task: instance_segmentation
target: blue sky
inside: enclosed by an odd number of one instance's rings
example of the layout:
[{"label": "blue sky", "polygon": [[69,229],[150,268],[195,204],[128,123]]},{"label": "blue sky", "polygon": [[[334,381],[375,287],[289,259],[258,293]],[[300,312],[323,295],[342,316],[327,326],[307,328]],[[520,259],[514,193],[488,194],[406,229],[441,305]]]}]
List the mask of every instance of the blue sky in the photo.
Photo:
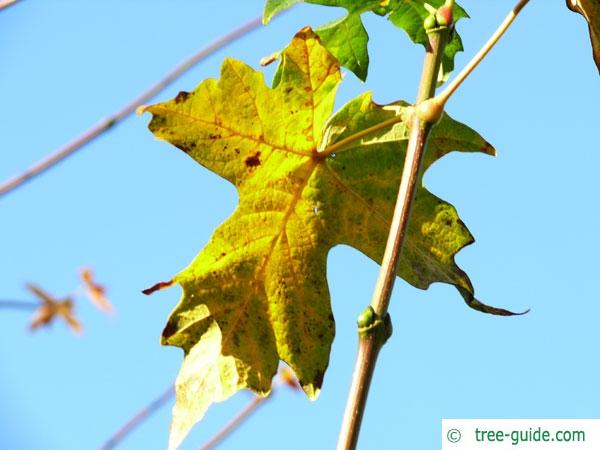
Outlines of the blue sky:
[{"label": "blue sky", "polygon": [[[478,242],[460,252],[456,260],[470,274],[479,297],[490,304],[532,312],[517,318],[492,317],[469,310],[453,288],[441,284],[421,292],[399,280],[390,305],[395,334],[381,353],[361,436],[360,449],[432,449],[440,446],[441,418],[600,418],[598,255],[600,251],[598,200],[600,158],[596,106],[600,98],[600,86],[584,20],[566,9],[563,0],[532,0],[507,36],[449,103],[448,113],[482,133],[498,150],[498,157],[452,153],[429,169],[424,182],[433,193],[453,203]],[[61,324],[32,335],[26,331],[28,316],[21,311],[0,311],[0,448],[10,450],[80,450],[97,448],[127,418],[166,388],[178,372],[181,350],[159,346],[160,331],[179,296],[178,287],[146,298],[140,290],[179,271],[201,250],[215,228],[234,210],[237,198],[234,188],[146,130],[148,116],[132,117],[56,168],[0,200],[0,299],[28,299],[23,283],[33,280],[59,296],[78,287],[77,271],[85,264],[94,267],[98,279],[107,284],[118,314],[107,319],[83,301],[77,305],[86,333],[77,339]],[[130,100],[188,54],[262,11],[261,1],[164,0],[126,1],[25,0],[0,13],[0,179],[10,177]],[[368,302],[379,267],[352,248],[334,247],[328,258],[328,276],[338,331],[320,399],[311,404],[303,395],[283,390],[223,445],[222,449],[334,448],[356,349],[355,318]],[[382,18],[367,15],[372,67],[366,85],[348,74],[341,88],[338,105],[369,89],[377,102],[414,99],[423,51]],[[221,58],[234,56],[256,67],[260,58],[283,47],[296,30],[307,24],[317,26],[340,15],[341,11],[302,4],[276,21],[206,60],[164,92],[159,99],[166,99],[218,74]],[[458,24],[467,50],[457,57],[457,68],[465,64],[512,7],[511,1],[463,1],[472,18]],[[250,398],[243,391],[228,402],[212,407],[181,449],[195,450]],[[171,410],[169,405],[122,443],[121,449],[165,449]]]}]

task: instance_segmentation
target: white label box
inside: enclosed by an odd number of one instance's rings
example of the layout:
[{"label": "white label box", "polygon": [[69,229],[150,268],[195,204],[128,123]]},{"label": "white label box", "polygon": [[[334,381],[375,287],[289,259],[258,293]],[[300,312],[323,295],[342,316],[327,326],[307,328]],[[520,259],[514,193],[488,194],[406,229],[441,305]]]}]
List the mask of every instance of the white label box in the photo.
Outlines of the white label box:
[{"label": "white label box", "polygon": [[442,450],[588,450],[600,450],[600,419],[442,419]]}]

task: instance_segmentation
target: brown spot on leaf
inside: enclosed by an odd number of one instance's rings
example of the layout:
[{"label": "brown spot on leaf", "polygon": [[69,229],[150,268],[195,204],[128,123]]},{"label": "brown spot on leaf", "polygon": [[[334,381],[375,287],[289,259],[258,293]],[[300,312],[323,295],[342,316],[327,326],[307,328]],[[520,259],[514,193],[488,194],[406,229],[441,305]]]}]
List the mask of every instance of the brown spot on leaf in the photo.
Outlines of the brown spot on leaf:
[{"label": "brown spot on leaf", "polygon": [[186,145],[185,145],[181,143],[173,143],[176,147],[186,153],[189,153],[191,150],[191,148]]},{"label": "brown spot on leaf", "polygon": [[159,282],[149,288],[143,290],[142,293],[146,295],[150,295],[159,290],[161,290],[169,287],[173,285],[173,280],[169,280],[171,281],[167,281]]},{"label": "brown spot on leaf", "polygon": [[190,95],[190,93],[185,91],[180,91],[175,98],[175,103],[178,104],[179,104],[187,100]]},{"label": "brown spot on leaf", "polygon": [[261,162],[259,158],[262,152],[258,151],[255,154],[246,158],[245,163],[247,167],[254,167],[258,166],[262,163]]},{"label": "brown spot on leaf", "polygon": [[163,338],[167,339],[171,337],[177,331],[177,327],[173,322],[169,321],[163,330],[162,334]]}]

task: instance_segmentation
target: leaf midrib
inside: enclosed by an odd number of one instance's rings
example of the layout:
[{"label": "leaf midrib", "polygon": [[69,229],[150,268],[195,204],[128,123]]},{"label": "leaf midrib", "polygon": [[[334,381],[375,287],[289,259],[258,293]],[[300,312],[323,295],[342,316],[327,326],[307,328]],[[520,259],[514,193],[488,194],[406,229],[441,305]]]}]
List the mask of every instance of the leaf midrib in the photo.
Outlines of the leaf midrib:
[{"label": "leaf midrib", "polygon": [[[273,237],[268,251],[262,264],[255,273],[254,280],[259,280],[263,283],[256,282],[251,284],[256,288],[251,292],[257,292],[260,286],[264,289],[264,273],[272,257],[274,248],[281,237],[286,230],[287,224],[295,208],[300,200],[309,180],[320,163],[316,160],[312,159],[310,161],[311,166],[306,176],[300,184],[293,197],[288,208],[285,213],[278,231]],[[230,326],[229,330],[222,340],[222,347],[226,344],[243,316],[243,314],[253,297],[249,294],[239,309],[239,313]]]}]

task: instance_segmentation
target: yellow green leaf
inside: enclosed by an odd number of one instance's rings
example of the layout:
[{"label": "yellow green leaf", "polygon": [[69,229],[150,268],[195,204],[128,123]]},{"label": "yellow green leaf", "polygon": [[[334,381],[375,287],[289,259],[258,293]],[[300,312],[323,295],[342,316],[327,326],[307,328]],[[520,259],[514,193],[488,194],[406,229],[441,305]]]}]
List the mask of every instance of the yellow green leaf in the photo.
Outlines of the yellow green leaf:
[{"label": "yellow green leaf", "polygon": [[[336,89],[341,79],[337,60],[322,46],[315,32],[307,28],[300,31],[283,54],[276,88],[266,86],[262,74],[231,58],[224,61],[219,80],[207,79],[191,93],[181,92],[173,100],[144,108],[153,114],[149,127],[156,136],[177,146],[198,162],[233,183],[239,191],[239,204],[232,216],[216,229],[210,241],[194,261],[171,281],[182,286],[183,296],[163,331],[163,343],[184,348],[185,358],[178,380],[170,449],[176,449],[195,421],[200,420],[210,403],[221,401],[239,389],[248,388],[263,396],[268,394],[280,360],[290,365],[308,396],[315,399],[321,387],[334,334],[334,325],[326,276],[326,260],[329,249],[338,244],[352,245],[379,263],[387,237],[407,143],[406,120],[413,110],[406,102],[379,106],[366,94],[350,102],[331,118]],[[404,254],[400,262],[398,275],[421,289],[436,281],[454,284],[472,308],[496,314],[511,314],[507,311],[488,307],[473,298],[473,289],[467,276],[454,262],[454,254],[474,240],[453,208],[421,187],[418,191]],[[473,130],[445,116],[432,132],[425,167],[452,150],[493,153],[493,148]],[[395,126],[378,126],[385,120],[396,122]]]}]

